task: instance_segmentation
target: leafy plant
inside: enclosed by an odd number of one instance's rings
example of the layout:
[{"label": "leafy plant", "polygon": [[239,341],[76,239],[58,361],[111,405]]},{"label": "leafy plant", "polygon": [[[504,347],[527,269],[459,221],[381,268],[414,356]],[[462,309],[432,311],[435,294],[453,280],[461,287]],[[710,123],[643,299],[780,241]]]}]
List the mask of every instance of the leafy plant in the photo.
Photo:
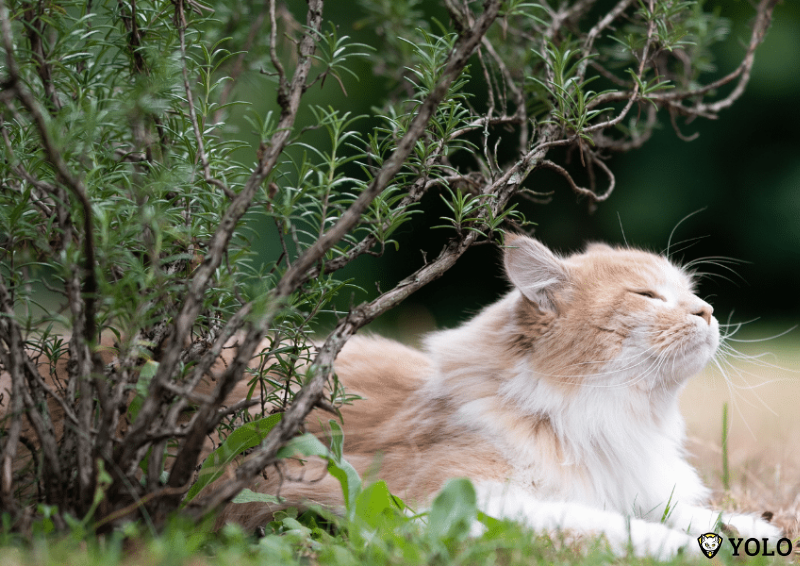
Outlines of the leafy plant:
[{"label": "leafy plant", "polygon": [[[698,4],[677,1],[624,3],[606,13],[585,1],[557,7],[545,2],[442,3],[360,0],[352,31],[334,23],[324,2],[217,2],[212,9],[197,1],[0,2],[1,69],[0,264],[0,504],[4,512],[1,533],[73,530],[81,536],[128,526],[132,517],[168,533],[174,511],[198,522],[229,502],[271,497],[243,491],[275,458],[294,450],[327,459],[329,472],[344,483],[349,523],[355,538],[406,524],[408,510],[379,482],[365,487],[344,456],[336,423],[331,448],[298,432],[309,411],[357,401],[337,380],[332,361],[350,336],[450,268],[472,244],[501,240],[506,229],[522,230],[526,222],[513,199],[538,196],[535,171],[546,167],[561,174],[578,196],[596,204],[610,196],[615,181],[607,160],[612,150],[633,150],[647,140],[661,110],[688,118],[713,117],[740,96],[771,17],[773,3],[760,3],[743,63],[721,79],[702,84],[712,65],[709,47],[728,31],[724,18]],[[468,484],[454,482],[430,510],[426,551],[410,548],[399,539],[371,551],[382,560],[422,561],[457,552],[475,509],[455,505],[455,496],[472,502]],[[440,227],[449,239],[391,289],[377,291],[353,279],[350,269],[405,244],[408,233]],[[590,180],[598,167],[610,180],[606,191],[577,185],[553,148],[576,148]],[[281,527],[303,541],[323,534],[298,528],[287,514]],[[250,452],[234,477],[223,479],[220,472],[244,451]],[[715,101],[711,93],[733,80],[738,87]],[[430,226],[424,209],[444,204]],[[338,552],[361,557],[360,550],[336,546]],[[291,545],[270,541],[281,556]]]}]

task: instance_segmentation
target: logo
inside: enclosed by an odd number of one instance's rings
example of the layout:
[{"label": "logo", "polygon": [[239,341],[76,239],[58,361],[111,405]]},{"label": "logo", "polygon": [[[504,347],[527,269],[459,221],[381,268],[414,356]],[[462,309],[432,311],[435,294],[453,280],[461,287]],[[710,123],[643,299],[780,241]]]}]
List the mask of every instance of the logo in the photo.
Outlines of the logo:
[{"label": "logo", "polygon": [[716,555],[722,546],[722,537],[718,534],[709,532],[699,536],[697,540],[703,554],[710,559]]},{"label": "logo", "polygon": [[[770,544],[771,541],[767,538],[758,539],[754,538],[745,539],[736,537],[732,537],[727,540],[731,544],[733,556],[739,556],[741,549],[747,556],[756,556],[760,554],[763,556],[775,556],[776,553],[781,556],[787,556],[793,552],[793,545],[791,540],[787,538],[782,538],[773,543],[774,547]],[[722,546],[723,538],[719,535],[712,532],[700,535],[697,539],[701,550],[707,558],[712,559],[719,551]]]}]

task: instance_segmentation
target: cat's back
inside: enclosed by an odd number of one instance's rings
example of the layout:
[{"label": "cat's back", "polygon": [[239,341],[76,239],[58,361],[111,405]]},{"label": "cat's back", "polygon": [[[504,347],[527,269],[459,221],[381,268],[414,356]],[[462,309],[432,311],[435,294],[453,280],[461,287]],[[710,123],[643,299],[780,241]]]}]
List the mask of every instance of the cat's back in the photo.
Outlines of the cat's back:
[{"label": "cat's back", "polygon": [[431,362],[423,352],[390,339],[378,336],[355,336],[349,340],[335,360],[334,368],[337,375],[348,391],[372,399],[370,405],[379,403],[385,398],[389,403],[393,399],[398,400],[416,390],[428,379],[431,369]]},{"label": "cat's back", "polygon": [[[336,358],[334,368],[337,378],[348,395],[357,395],[362,399],[340,406],[341,424],[345,435],[344,446],[346,459],[363,475],[378,468],[388,449],[390,459],[398,456],[389,449],[403,439],[412,439],[420,431],[414,431],[413,420],[405,417],[415,412],[416,397],[430,377],[431,364],[427,356],[418,350],[386,338],[370,335],[351,337]],[[229,505],[218,520],[218,526],[231,519],[249,529],[261,525],[276,511],[287,506],[303,505],[307,501],[340,510],[343,504],[341,487],[336,479],[326,473],[326,462],[312,456],[302,465],[291,459],[283,460],[279,474],[268,471],[250,487],[255,490],[285,497],[285,503],[277,505],[249,504]],[[329,432],[328,421],[334,416],[319,408],[311,412],[306,421],[305,430],[320,437],[324,441]],[[401,493],[409,483],[409,473],[403,472],[400,478],[393,478],[391,472],[399,472],[404,468],[393,463],[386,478],[394,492]],[[408,448],[398,453],[408,455]]]},{"label": "cat's back", "polygon": [[387,338],[367,335],[355,337],[349,340],[336,359],[334,366],[335,373],[348,394],[360,396],[363,400],[341,407],[344,428],[349,447],[354,448],[370,433],[379,430],[405,407],[409,401],[430,378],[431,362],[423,352]]}]

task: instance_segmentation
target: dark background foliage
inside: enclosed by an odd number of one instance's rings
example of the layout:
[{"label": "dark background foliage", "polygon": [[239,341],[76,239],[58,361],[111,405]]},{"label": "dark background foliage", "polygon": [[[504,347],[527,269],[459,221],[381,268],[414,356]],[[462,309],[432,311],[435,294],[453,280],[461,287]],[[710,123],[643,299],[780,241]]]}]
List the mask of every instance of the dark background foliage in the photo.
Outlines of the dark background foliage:
[{"label": "dark background foliage", "polygon": [[[700,238],[689,248],[675,255],[677,260],[722,255],[743,261],[738,265],[711,268],[721,276],[705,279],[699,291],[714,304],[719,318],[743,321],[758,317],[783,329],[800,320],[800,300],[794,290],[800,277],[800,143],[796,134],[800,126],[800,4],[785,1],[776,8],[773,24],[763,45],[758,49],[752,77],[743,97],[714,121],[700,119],[688,124],[679,117],[677,124],[686,141],[679,138],[662,112],[660,127],[642,148],[614,156],[608,163],[618,179],[613,196],[591,212],[587,202],[577,198],[562,177],[548,171],[537,171],[526,184],[540,193],[553,191],[552,202],[543,206],[517,198],[527,218],[537,224],[534,234],[553,248],[569,254],[592,240],[637,246],[656,251],[665,250],[671,231],[686,215],[696,212],[676,229],[672,242]],[[471,248],[452,270],[372,325],[378,331],[406,335],[435,326],[455,325],[506,290],[500,267],[498,251],[490,245]],[[364,257],[348,272],[369,296],[377,296],[376,281],[384,291],[409,273],[411,265],[422,265],[424,253],[434,257],[449,234],[403,227],[396,236],[402,245],[398,253],[389,249],[381,259]],[[397,86],[389,71],[374,68],[366,59],[352,64],[360,79],[342,76],[347,96],[334,80],[313,88],[307,95],[309,101],[347,109],[356,116]],[[702,76],[706,83],[733,71],[743,55],[754,11],[747,1],[704,2],[730,20],[731,31],[725,41],[713,46],[716,69]],[[374,27],[356,2],[337,2],[326,5],[326,16],[338,24],[338,33],[372,45],[380,44],[382,29]],[[252,71],[232,97],[251,101],[259,111],[277,107],[273,85],[269,78]],[[265,260],[278,253],[278,243],[270,227],[255,225],[254,244]],[[448,18],[442,7],[420,4],[433,25]],[[418,225],[430,225],[429,219],[446,212],[422,205],[430,218],[417,217]],[[580,159],[573,154],[571,172],[581,182]],[[305,3],[296,2],[289,7],[300,18]],[[372,125],[366,120],[356,123],[356,128],[368,132]],[[324,146],[327,134],[317,131],[314,141]],[[314,116],[300,114],[298,124],[309,124]],[[608,10],[613,2],[598,2],[597,11]],[[243,149],[242,159],[252,159],[252,152]],[[440,201],[438,194],[428,194],[427,201]],[[476,107],[486,103],[474,98]]]}]

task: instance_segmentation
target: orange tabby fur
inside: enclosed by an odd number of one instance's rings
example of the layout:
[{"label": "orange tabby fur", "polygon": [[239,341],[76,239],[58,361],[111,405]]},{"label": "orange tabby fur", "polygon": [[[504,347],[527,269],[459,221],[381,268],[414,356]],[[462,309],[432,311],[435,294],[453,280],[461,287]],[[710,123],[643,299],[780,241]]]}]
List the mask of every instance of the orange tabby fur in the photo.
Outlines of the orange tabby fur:
[{"label": "orange tabby fur", "polygon": [[[576,283],[553,289],[549,300],[582,316],[570,317],[564,312],[545,310],[516,291],[485,309],[464,327],[474,327],[474,341],[461,342],[449,339],[447,330],[428,338],[429,355],[382,337],[357,337],[350,340],[338,357],[334,369],[347,390],[366,399],[342,408],[346,458],[361,472],[386,480],[390,490],[407,500],[425,503],[451,477],[469,477],[475,480],[506,480],[515,464],[508,459],[527,446],[537,447],[538,457],[550,460],[543,468],[556,467],[567,457],[547,415],[522,415],[497,395],[502,385],[508,382],[517,365],[533,357],[540,376],[566,393],[580,386],[585,375],[617,356],[629,331],[624,324],[610,326],[613,312],[623,309],[635,313],[646,303],[641,298],[608,293],[620,284],[631,289],[648,288],[667,260],[639,250],[617,250],[602,244],[592,244],[585,253],[570,257],[568,266]],[[324,478],[324,467],[318,461],[301,476],[294,467],[283,477],[274,473],[252,486],[260,492],[279,493],[293,504],[305,499],[327,505],[342,506],[341,486],[332,478]],[[454,418],[456,410],[482,403],[481,412],[496,424],[496,438],[486,438],[485,431],[465,425]],[[230,505],[222,520],[234,519],[251,528],[263,523],[274,507]],[[693,296],[686,308],[710,317],[711,307]],[[581,465],[567,471],[578,485],[591,483]],[[312,414],[308,430],[323,435],[318,422],[326,422],[330,415]],[[685,276],[676,283],[690,291],[692,282]],[[661,325],[681,324],[664,314]],[[506,455],[497,447],[506,444]],[[513,251],[507,261],[514,262]]]},{"label": "orange tabby fur", "polygon": [[[355,338],[341,351],[334,368],[346,389],[365,398],[342,410],[346,457],[362,475],[385,479],[391,491],[423,506],[450,477],[468,477],[474,481],[482,508],[494,516],[518,518],[537,530],[603,533],[616,551],[624,554],[630,541],[635,554],[668,557],[697,542],[687,532],[711,530],[720,514],[702,506],[710,493],[685,459],[683,422],[676,400],[685,383],[714,356],[719,342],[718,325],[710,305],[695,295],[691,275],[661,256],[638,250],[594,244],[581,253],[562,258],[528,237],[509,236],[503,261],[514,290],[458,328],[434,333],[425,340],[425,353],[382,338]],[[290,505],[307,500],[333,506],[342,505],[341,486],[325,474],[323,464],[314,461],[301,476],[299,464],[286,464],[283,474],[272,473],[252,485],[254,489],[283,496]],[[780,531],[754,516],[724,513],[722,520],[748,536],[775,537]],[[275,506],[230,505],[221,520],[236,520],[250,528],[263,524]],[[319,422],[328,416],[312,415],[308,429],[322,435]],[[668,504],[671,510],[665,524],[660,523]]]},{"label": "orange tabby fur", "polygon": [[[483,443],[476,433],[461,429],[452,422],[453,410],[446,399],[434,400],[426,398],[422,386],[430,370],[430,362],[423,353],[401,344],[381,337],[355,337],[346,344],[336,361],[336,374],[346,381],[347,391],[365,398],[341,408],[345,439],[346,458],[363,476],[385,479],[391,491],[411,504],[424,504],[452,477],[483,477],[500,480],[507,476],[508,468],[499,452]],[[272,470],[267,471],[267,480],[259,479],[251,487],[257,491],[278,494],[287,500],[287,505],[241,504],[228,506],[218,523],[234,520],[251,529],[264,524],[275,510],[306,501],[335,508],[343,507],[342,486],[331,476],[326,475],[324,462],[313,458],[303,466],[288,463],[282,467],[284,477]],[[308,418],[307,430],[324,438],[330,414],[315,411]]]}]

